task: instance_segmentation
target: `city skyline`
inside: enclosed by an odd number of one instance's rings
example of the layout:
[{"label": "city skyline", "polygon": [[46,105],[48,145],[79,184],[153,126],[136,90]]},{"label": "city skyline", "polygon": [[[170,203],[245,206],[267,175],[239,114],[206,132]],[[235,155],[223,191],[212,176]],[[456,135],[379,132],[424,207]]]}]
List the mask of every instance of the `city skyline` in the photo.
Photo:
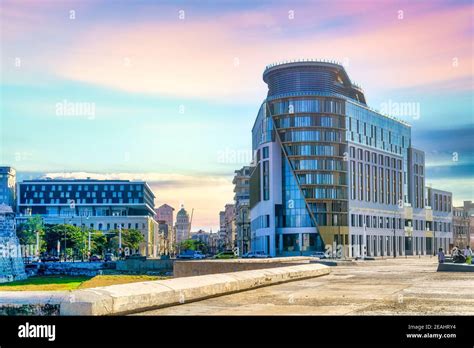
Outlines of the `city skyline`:
[{"label": "city skyline", "polygon": [[472,147],[472,80],[470,2],[374,2],[354,3],[304,2],[254,5],[250,2],[229,2],[223,5],[196,5],[189,1],[178,5],[158,5],[145,1],[136,5],[118,1],[114,9],[94,1],[59,4],[53,1],[21,2],[4,1],[2,5],[2,103],[0,164],[15,167],[19,180],[37,176],[143,180],[148,181],[156,196],[155,207],[165,203],[177,208],[184,204],[188,212],[194,207],[193,229],[219,230],[219,212],[233,200],[232,178],[236,169],[249,164],[251,157],[251,128],[266,87],[261,77],[266,65],[283,60],[314,57],[340,61],[369,97],[368,106],[394,114],[402,103],[415,103],[412,115],[394,115],[412,125],[413,145],[426,151],[428,185],[453,192],[454,206],[473,198],[472,185],[473,154]]}]

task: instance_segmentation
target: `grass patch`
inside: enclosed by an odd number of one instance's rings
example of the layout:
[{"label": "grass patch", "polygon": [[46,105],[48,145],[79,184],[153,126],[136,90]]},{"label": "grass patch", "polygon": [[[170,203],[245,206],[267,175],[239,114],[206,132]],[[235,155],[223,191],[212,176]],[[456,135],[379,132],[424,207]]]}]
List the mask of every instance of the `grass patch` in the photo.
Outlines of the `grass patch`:
[{"label": "grass patch", "polygon": [[167,279],[171,277],[152,276],[146,275],[98,275],[94,277],[78,276],[33,276],[27,279],[13,282],[0,284],[0,291],[65,291],[98,287],[120,284]]},{"label": "grass patch", "polygon": [[23,280],[21,280],[8,283],[4,283],[0,284],[0,291],[62,291],[73,290],[77,288],[85,281],[92,277],[80,276],[33,276]]},{"label": "grass patch", "polygon": [[99,275],[85,281],[78,287],[79,289],[99,287],[120,284],[148,281],[166,279],[170,277],[166,277],[143,275]]}]

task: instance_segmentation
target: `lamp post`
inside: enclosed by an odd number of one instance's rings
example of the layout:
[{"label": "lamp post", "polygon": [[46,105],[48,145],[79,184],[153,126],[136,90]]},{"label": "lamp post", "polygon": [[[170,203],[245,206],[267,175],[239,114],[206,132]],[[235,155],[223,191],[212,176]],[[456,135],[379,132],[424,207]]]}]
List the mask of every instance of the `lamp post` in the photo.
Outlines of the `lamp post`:
[{"label": "lamp post", "polygon": [[63,230],[64,234],[64,262],[66,262],[66,217],[64,220],[64,226]]},{"label": "lamp post", "polygon": [[393,230],[393,258],[396,258],[396,235],[397,215],[395,210],[394,213]]},{"label": "lamp post", "polygon": [[80,217],[81,231],[82,236],[84,239],[84,249],[82,253],[82,261],[84,261],[84,251],[86,247],[86,239],[84,237],[85,232],[84,229],[83,219],[83,215],[81,213]]},{"label": "lamp post", "polygon": [[366,223],[364,223],[363,226],[363,242],[362,259],[365,260],[366,252]]},{"label": "lamp post", "polygon": [[118,227],[119,231],[119,256],[121,256],[122,246],[122,230],[121,225],[120,223]]},{"label": "lamp post", "polygon": [[36,245],[35,256],[39,256],[39,231],[37,228],[36,233]]},{"label": "lamp post", "polygon": [[[81,228],[81,229],[83,236],[84,236],[85,232],[85,224],[83,223],[83,219],[84,215],[82,213],[80,216]],[[91,232],[89,228],[88,233],[88,250],[90,253],[91,245],[90,247],[91,241]],[[90,216],[88,212],[85,213],[86,220],[88,220]],[[86,249],[86,239],[84,238],[84,250]],[[83,261],[84,259],[84,252],[83,253]]]},{"label": "lamp post", "polygon": [[[65,263],[67,261],[66,246],[66,223],[67,217],[65,217],[64,220],[64,259]],[[67,215],[71,216],[71,218],[69,222],[71,222],[75,214],[75,202],[72,198],[71,200],[68,200],[69,206],[69,207],[72,211],[74,208],[74,214],[70,214],[70,210],[68,213],[67,211]]]}]

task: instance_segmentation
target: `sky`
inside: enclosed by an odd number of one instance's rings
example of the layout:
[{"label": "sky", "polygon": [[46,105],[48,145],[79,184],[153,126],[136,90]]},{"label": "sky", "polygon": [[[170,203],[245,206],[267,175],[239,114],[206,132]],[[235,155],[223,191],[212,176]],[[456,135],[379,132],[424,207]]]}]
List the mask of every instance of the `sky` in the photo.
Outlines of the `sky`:
[{"label": "sky", "polygon": [[389,112],[412,125],[412,145],[426,151],[427,185],[453,192],[455,205],[474,199],[473,82],[473,4],[469,1],[230,1],[185,1],[1,0],[0,5],[1,66],[0,105],[0,164],[16,167],[19,180],[44,176],[54,177],[147,180],[156,195],[155,205],[169,204],[178,210],[182,203],[189,211],[194,207],[193,229],[218,230],[218,212],[233,199],[232,178],[235,170],[249,163],[251,158],[251,128],[267,90],[261,76],[267,64],[286,60],[315,58],[339,61],[344,65],[351,79],[363,87],[369,107],[377,109],[413,102],[419,112],[397,116],[394,108]]}]

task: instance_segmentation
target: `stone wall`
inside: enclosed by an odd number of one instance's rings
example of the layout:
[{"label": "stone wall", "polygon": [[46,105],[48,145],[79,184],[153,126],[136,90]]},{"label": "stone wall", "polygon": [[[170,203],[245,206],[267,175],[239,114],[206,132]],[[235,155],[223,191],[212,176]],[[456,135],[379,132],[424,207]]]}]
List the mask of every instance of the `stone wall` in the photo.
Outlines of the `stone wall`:
[{"label": "stone wall", "polygon": [[15,217],[12,211],[11,207],[1,204],[0,207],[0,283],[25,279],[27,276],[25,272],[23,261],[21,257],[21,253],[17,236],[16,237]]},{"label": "stone wall", "polygon": [[118,271],[130,273],[148,273],[155,272],[160,273],[173,272],[173,263],[176,261],[173,259],[137,259],[130,258],[130,259],[118,261],[116,263],[116,270]]},{"label": "stone wall", "polygon": [[[95,276],[102,273],[103,270],[115,268],[115,262],[45,262],[43,263],[37,263],[36,275],[57,275],[80,276]],[[28,266],[29,272],[32,270]]]},{"label": "stone wall", "polygon": [[474,265],[469,264],[451,263],[439,263],[438,265],[437,272],[474,272]]},{"label": "stone wall", "polygon": [[203,260],[177,261],[174,263],[173,270],[173,274],[175,278],[180,277],[186,277],[213,274],[235,272],[242,271],[263,269],[279,267],[292,266],[300,264],[308,264],[312,258],[306,257],[283,257],[281,258],[255,259],[226,259],[222,260],[216,259]]}]

